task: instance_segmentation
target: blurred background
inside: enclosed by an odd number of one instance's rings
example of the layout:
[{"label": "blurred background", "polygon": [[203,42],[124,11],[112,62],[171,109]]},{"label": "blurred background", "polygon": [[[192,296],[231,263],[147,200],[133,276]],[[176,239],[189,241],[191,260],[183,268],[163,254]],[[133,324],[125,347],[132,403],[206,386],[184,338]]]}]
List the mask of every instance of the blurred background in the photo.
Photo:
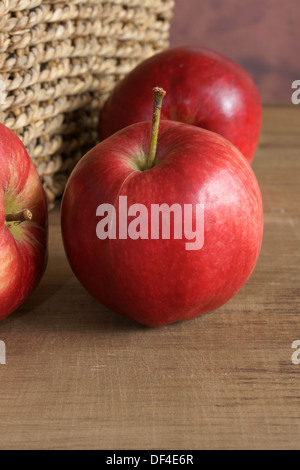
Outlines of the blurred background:
[{"label": "blurred background", "polygon": [[175,0],[175,8],[171,28],[170,47],[185,45],[199,45],[215,49],[243,66],[253,77],[259,89],[263,102],[291,102],[291,83],[295,80],[300,79],[300,0],[294,0],[179,0]]}]

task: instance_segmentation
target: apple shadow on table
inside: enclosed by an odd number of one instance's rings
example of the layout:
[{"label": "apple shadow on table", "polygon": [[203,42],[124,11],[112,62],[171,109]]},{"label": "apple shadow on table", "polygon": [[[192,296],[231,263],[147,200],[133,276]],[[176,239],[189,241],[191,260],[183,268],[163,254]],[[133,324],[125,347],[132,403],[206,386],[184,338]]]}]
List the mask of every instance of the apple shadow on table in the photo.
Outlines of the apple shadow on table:
[{"label": "apple shadow on table", "polygon": [[60,263],[60,274],[58,278],[55,274],[56,269],[55,260],[52,259],[48,265],[46,273],[38,287],[20,308],[1,322],[2,327],[12,326],[16,322],[26,323],[26,328],[31,328],[36,331],[40,329],[63,331],[85,331],[93,329],[94,331],[123,330],[136,330],[147,328],[121,316],[103,306],[86,291],[73,274],[67,263],[62,268]]},{"label": "apple shadow on table", "polygon": [[56,293],[60,291],[72,276],[72,273],[70,273],[63,278],[65,279],[59,281],[53,282],[47,282],[46,274],[49,269],[49,262],[45,273],[40,283],[34,291],[24,302],[19,308],[5,319],[2,321],[7,323],[11,321],[13,322],[16,318],[28,317],[32,314],[40,311],[41,317],[45,312],[44,304],[50,303],[52,297],[56,295]]}]

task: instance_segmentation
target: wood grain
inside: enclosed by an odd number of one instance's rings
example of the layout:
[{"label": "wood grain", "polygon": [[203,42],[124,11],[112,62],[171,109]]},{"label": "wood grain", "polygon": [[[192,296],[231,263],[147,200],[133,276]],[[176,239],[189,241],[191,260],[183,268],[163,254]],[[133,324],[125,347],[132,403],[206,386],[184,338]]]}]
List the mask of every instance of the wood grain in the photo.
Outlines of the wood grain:
[{"label": "wood grain", "polygon": [[292,342],[300,337],[300,108],[295,106],[265,107],[263,132],[253,166],[261,187],[264,201],[265,229],[262,251],[254,273],[239,293],[227,304],[219,310],[192,320],[157,329],[140,327],[106,310],[88,295],[73,276],[64,255],[60,232],[58,209],[50,215],[50,259],[46,274],[38,290],[18,311],[0,324],[0,340],[5,341],[7,349],[7,365],[0,365],[0,449],[174,449],[300,449],[300,366],[292,363]]}]

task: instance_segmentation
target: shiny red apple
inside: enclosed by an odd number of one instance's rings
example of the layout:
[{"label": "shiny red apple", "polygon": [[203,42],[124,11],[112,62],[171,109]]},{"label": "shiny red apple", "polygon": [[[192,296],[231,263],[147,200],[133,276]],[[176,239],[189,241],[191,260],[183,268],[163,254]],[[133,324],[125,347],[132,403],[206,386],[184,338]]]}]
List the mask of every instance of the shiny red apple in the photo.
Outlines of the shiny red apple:
[{"label": "shiny red apple", "polygon": [[10,130],[0,123],[0,321],[19,307],[37,286],[44,272],[47,259],[48,213],[44,191],[36,169],[20,139]]},{"label": "shiny red apple", "polygon": [[[232,298],[244,284],[255,267],[262,241],[263,217],[261,193],[254,173],[242,154],[227,140],[215,133],[188,124],[166,120],[161,122],[157,141],[158,119],[160,107],[156,103],[152,126],[150,121],[135,124],[121,130],[89,151],[76,166],[69,180],[63,197],[61,220],[65,250],[71,266],[78,279],[93,296],[110,309],[143,325],[158,326],[183,320],[216,309]],[[161,209],[160,219],[152,216]]]},{"label": "shiny red apple", "polygon": [[119,130],[133,123],[148,120],[151,114],[152,100],[151,89],[159,83],[167,92],[161,118],[179,121],[191,124],[219,133],[237,147],[250,163],[253,159],[261,130],[262,110],[260,98],[256,85],[250,76],[240,65],[212,50],[199,47],[179,47],[166,50],[144,61],[125,77],[115,88],[101,111],[99,123],[99,135],[102,140]]}]

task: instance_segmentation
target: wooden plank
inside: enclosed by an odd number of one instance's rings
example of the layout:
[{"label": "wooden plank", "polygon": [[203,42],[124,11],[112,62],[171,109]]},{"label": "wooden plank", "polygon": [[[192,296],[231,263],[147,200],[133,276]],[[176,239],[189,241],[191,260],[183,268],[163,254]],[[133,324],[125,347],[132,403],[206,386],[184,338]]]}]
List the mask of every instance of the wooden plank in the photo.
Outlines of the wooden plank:
[{"label": "wooden plank", "polygon": [[263,132],[253,167],[262,189],[265,212],[265,230],[262,251],[255,271],[243,289],[227,304],[219,310],[192,320],[157,329],[140,327],[108,311],[88,295],[73,276],[64,254],[60,232],[58,209],[50,215],[50,258],[47,271],[38,290],[19,310],[0,324],[0,340],[5,341],[7,349],[7,365],[0,365],[0,449],[7,449],[223,449],[300,449],[300,366],[292,363],[292,342],[300,338],[300,218],[299,210],[300,192],[300,108],[291,106],[279,107],[265,107]]}]

